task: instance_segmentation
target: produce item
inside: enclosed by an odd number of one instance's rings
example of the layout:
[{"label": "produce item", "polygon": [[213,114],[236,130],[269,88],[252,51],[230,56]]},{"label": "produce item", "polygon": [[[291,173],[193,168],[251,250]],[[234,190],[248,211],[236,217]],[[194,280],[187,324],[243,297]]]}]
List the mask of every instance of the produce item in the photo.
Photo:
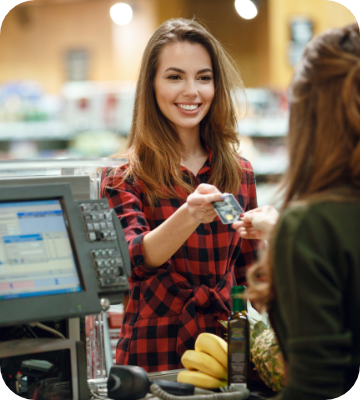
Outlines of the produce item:
[{"label": "produce item", "polygon": [[197,387],[205,389],[215,389],[227,386],[227,380],[220,380],[210,375],[197,371],[193,371],[183,370],[178,373],[177,380],[179,382],[192,384]]},{"label": "produce item", "polygon": [[227,355],[228,347],[226,341],[216,335],[210,333],[204,332],[199,335],[195,342],[195,351],[202,352],[206,353],[214,358],[227,370]]},{"label": "produce item", "polygon": [[264,329],[262,333],[255,337],[251,350],[251,356],[257,372],[260,377],[268,387],[277,392],[281,390],[285,384],[284,371],[284,361],[274,331],[271,329]]},{"label": "produce item", "polygon": [[182,364],[187,370],[192,371],[201,371],[214,377],[220,379],[227,380],[227,372],[223,365],[222,365],[214,358],[206,353],[198,351],[192,350],[187,350],[183,355],[181,359]]},{"label": "produce item", "polygon": [[181,362],[187,370],[180,371],[177,378],[178,382],[190,383],[199,388],[210,389],[214,389],[227,386],[227,344],[225,340],[211,333],[201,333],[195,342],[195,350],[188,350],[182,355]]}]

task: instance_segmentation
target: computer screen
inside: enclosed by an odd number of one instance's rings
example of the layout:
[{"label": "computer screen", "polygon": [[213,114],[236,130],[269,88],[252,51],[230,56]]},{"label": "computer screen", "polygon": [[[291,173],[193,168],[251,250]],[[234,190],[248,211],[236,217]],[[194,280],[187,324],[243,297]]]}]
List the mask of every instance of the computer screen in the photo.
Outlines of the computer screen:
[{"label": "computer screen", "polygon": [[67,226],[66,217],[60,199],[48,200],[5,202],[0,202],[0,300],[7,300],[26,297],[43,296],[82,291],[82,289],[74,256]]},{"label": "computer screen", "polygon": [[[110,301],[121,302],[123,293],[129,289],[126,274],[130,269],[130,261],[125,237],[115,214],[111,212],[106,199],[74,201],[69,184],[47,184],[45,185],[11,186],[0,186],[0,327],[19,325],[34,322],[59,320],[97,314],[102,310],[102,303],[106,305]],[[104,231],[99,230],[95,239],[90,235],[88,227],[100,221],[107,221]],[[111,232],[116,234],[111,236],[107,223],[116,223]]]}]

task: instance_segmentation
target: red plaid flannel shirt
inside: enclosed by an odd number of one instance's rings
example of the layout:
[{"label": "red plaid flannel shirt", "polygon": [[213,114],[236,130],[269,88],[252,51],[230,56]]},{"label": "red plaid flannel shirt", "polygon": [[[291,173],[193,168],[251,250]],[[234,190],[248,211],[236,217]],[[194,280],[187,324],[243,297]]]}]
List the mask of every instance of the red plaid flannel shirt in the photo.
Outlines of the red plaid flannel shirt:
[{"label": "red plaid flannel shirt", "polygon": [[[178,251],[163,265],[152,271],[143,268],[144,254],[142,242],[145,235],[160,225],[186,201],[181,198],[159,199],[152,213],[146,200],[143,183],[128,180],[112,190],[122,179],[122,171],[128,167],[124,164],[115,176],[108,176],[104,170],[102,184],[102,196],[108,198],[109,204],[117,213],[122,225],[129,248],[131,262],[130,297],[117,346],[116,357],[117,364],[138,365],[151,372],[183,368],[180,359],[185,350],[194,348],[194,342],[199,333],[207,331],[222,336],[222,328],[217,319],[226,320],[231,310],[230,290],[233,285],[245,284],[246,267],[255,262],[259,241],[242,239],[229,225],[223,225],[217,217],[212,223],[200,224]],[[242,207],[246,211],[257,207],[254,173],[248,160],[238,158],[243,170],[242,180],[237,195],[237,199]],[[207,183],[211,174],[211,162],[212,152],[195,178],[196,186],[202,183]],[[184,174],[191,173],[183,167]]]}]

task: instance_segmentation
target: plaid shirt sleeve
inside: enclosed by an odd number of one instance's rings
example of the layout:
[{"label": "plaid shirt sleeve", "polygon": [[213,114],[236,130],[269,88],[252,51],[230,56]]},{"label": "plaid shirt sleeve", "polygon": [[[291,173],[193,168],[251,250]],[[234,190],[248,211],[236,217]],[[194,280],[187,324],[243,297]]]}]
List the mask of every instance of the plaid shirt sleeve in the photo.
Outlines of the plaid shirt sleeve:
[{"label": "plaid shirt sleeve", "polygon": [[[246,271],[257,259],[259,249],[264,247],[264,242],[261,240],[244,239],[238,243],[241,247],[241,251],[235,263],[235,277],[237,285],[246,285]],[[242,176],[241,189],[242,194],[244,197],[244,210],[245,212],[258,207],[257,202],[255,175],[251,163],[242,157],[240,162],[243,172]]]},{"label": "plaid shirt sleeve", "polygon": [[143,267],[144,257],[143,240],[145,235],[150,232],[150,227],[145,215],[143,208],[143,203],[142,199],[143,195],[140,187],[137,183],[127,180],[121,183],[123,175],[119,173],[114,176],[106,177],[102,182],[101,195],[109,200],[110,208],[113,208],[119,217],[128,245],[129,254],[131,263],[131,280],[140,280],[147,279],[151,276],[156,274],[156,270],[149,270]]}]

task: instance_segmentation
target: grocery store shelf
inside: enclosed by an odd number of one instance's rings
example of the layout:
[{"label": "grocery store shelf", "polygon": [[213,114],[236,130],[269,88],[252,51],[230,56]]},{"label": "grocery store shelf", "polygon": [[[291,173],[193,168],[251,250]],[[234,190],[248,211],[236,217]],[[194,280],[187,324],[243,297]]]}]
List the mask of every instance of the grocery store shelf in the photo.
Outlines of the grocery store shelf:
[{"label": "grocery store shelf", "polygon": [[[76,137],[82,131],[76,131],[64,121],[57,120],[51,121],[7,122],[0,122],[0,141],[39,140],[70,140]],[[248,118],[238,122],[238,131],[242,136],[261,137],[277,137],[285,136],[288,131],[288,118],[265,118],[260,119]]]},{"label": "grocery store shelf", "polygon": [[0,122],[0,141],[7,141],[30,140],[70,140],[77,134],[70,131],[69,127],[62,121],[40,121],[38,122],[32,121],[30,122]]},{"label": "grocery store shelf", "polygon": [[288,117],[262,117],[260,118],[247,118],[242,120],[238,122],[238,129],[239,133],[243,136],[264,137],[276,137],[283,136],[287,135],[288,129]]}]

